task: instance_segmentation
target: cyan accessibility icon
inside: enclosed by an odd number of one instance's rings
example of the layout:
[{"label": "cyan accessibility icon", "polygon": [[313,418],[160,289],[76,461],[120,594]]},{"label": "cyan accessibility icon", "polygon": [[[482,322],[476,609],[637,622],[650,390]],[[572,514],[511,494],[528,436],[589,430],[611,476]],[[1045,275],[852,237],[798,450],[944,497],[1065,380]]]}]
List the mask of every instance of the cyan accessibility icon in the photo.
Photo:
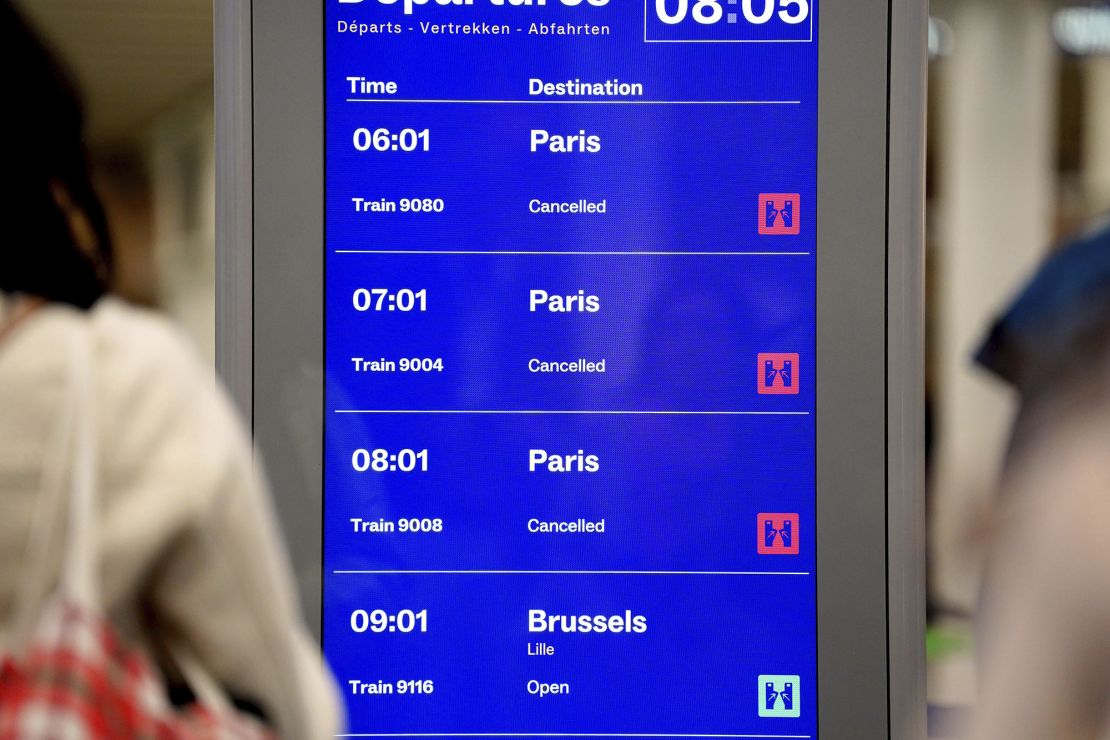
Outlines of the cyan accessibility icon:
[{"label": "cyan accessibility icon", "polygon": [[769,718],[800,718],[800,675],[760,675],[758,679],[759,693],[759,716]]}]

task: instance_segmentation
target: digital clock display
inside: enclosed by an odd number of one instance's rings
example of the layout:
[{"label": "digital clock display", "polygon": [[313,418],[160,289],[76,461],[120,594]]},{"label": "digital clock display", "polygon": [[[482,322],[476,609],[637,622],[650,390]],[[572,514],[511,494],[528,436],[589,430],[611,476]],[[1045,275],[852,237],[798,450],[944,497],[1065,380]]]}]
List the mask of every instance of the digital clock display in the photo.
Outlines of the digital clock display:
[{"label": "digital clock display", "polygon": [[326,342],[324,650],[343,690],[352,734],[378,737],[817,738],[815,447],[818,4],[805,0],[326,0]]}]

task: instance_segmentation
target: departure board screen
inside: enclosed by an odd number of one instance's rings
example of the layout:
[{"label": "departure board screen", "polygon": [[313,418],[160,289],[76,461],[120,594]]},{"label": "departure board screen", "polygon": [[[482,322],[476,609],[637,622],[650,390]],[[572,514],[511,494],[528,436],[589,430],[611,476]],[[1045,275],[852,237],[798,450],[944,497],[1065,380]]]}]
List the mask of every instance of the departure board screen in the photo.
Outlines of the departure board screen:
[{"label": "departure board screen", "polygon": [[815,414],[818,6],[807,0],[326,0],[326,339],[323,645],[346,700],[350,734],[369,737],[816,738]]}]

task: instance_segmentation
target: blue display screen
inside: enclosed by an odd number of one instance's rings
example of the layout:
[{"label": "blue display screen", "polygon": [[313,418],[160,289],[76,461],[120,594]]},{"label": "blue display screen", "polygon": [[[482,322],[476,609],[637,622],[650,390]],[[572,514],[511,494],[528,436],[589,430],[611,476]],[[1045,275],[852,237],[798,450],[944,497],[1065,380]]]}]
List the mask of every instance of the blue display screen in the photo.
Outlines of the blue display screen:
[{"label": "blue display screen", "polygon": [[818,7],[811,0],[326,0],[326,378],[323,646],[345,696],[350,733],[370,737],[816,738],[815,408]]}]

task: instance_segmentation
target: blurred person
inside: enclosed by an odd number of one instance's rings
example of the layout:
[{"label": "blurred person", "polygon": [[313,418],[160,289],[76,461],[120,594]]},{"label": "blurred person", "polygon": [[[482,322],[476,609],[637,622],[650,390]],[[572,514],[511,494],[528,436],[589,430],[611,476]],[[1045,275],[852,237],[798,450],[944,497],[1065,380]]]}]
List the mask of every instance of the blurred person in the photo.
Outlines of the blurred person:
[{"label": "blurred person", "polygon": [[297,740],[330,737],[340,729],[336,689],[295,607],[294,587],[265,488],[253,467],[250,441],[211,371],[200,362],[182,337],[163,320],[107,296],[112,270],[112,251],[104,212],[91,184],[83,145],[81,100],[69,79],[8,0],[0,0],[0,53],[6,74],[6,112],[0,120],[0,140],[4,145],[3,235],[0,239],[0,655],[11,655],[17,596],[46,602],[57,583],[23,584],[25,572],[60,573],[65,545],[65,512],[54,512],[46,562],[26,562],[42,484],[50,468],[67,464],[46,454],[67,402],[73,335],[87,335],[95,414],[99,601],[113,629],[172,676],[177,668],[170,657],[176,646],[185,646],[199,665],[229,696],[256,710],[280,736]]},{"label": "blurred person", "polygon": [[1110,225],[1054,253],[994,329],[979,355],[980,362],[1020,391],[1021,403],[1005,468],[995,530],[997,537],[987,569],[981,613],[982,688],[972,736],[976,740],[1034,740],[1110,737],[1110,592],[1104,577],[1110,566]]}]

